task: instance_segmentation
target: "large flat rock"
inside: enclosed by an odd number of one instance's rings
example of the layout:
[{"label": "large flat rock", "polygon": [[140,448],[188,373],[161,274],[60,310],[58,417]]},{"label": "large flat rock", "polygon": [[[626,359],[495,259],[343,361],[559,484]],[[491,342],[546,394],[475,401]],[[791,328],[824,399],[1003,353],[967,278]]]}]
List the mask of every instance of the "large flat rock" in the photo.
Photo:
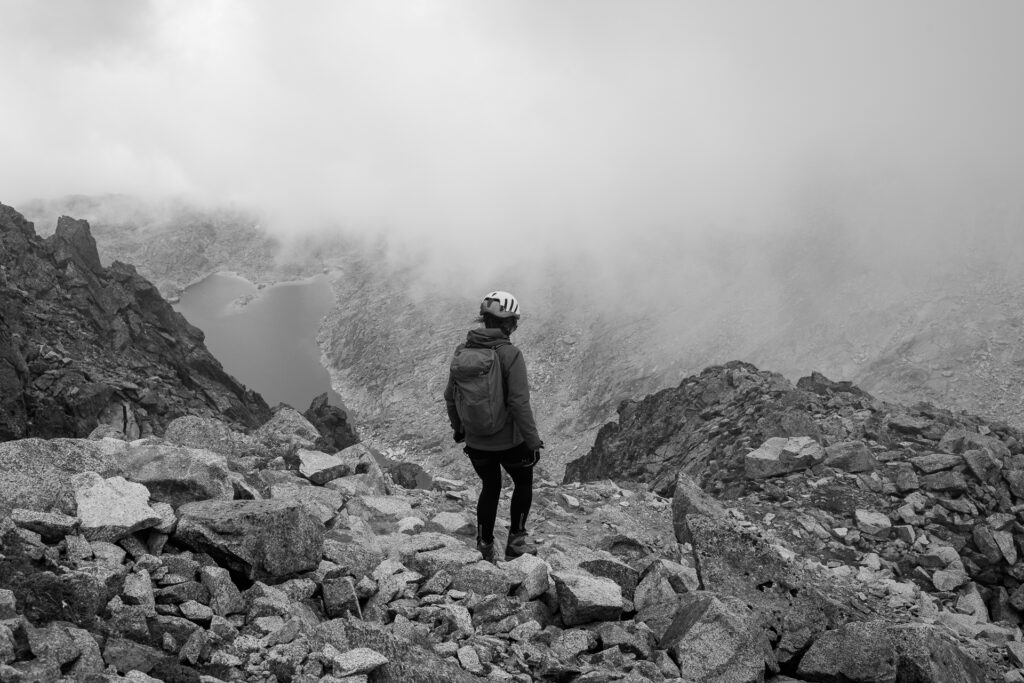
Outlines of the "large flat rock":
[{"label": "large flat rock", "polygon": [[165,502],[175,507],[190,502],[212,499],[231,500],[234,496],[234,489],[225,458],[209,450],[141,442],[131,444],[121,455],[121,467],[123,475],[128,479],[146,485],[154,501]]},{"label": "large flat rock", "polygon": [[269,451],[252,437],[232,429],[222,421],[213,418],[194,415],[187,415],[175,419],[168,424],[163,439],[175,445],[192,448],[209,450],[231,458],[239,458],[247,456],[266,456]]},{"label": "large flat rock", "polygon": [[378,496],[364,495],[349,500],[347,507],[349,514],[362,519],[375,533],[382,534],[398,532],[398,524],[401,519],[411,516],[413,512],[410,502],[404,498],[396,496]]},{"label": "large flat rock", "polygon": [[749,479],[761,479],[784,475],[796,471],[810,468],[826,458],[825,450],[813,438],[802,436],[800,437],[776,437],[768,439],[758,448],[747,454],[744,461],[744,474]]},{"label": "large flat rock", "polygon": [[301,504],[312,514],[320,519],[325,524],[335,517],[344,506],[346,501],[345,496],[339,491],[318,486],[305,486],[293,484],[284,483],[272,485],[270,489],[270,499],[297,502]]},{"label": "large flat rock", "polygon": [[313,484],[322,485],[334,479],[354,473],[353,469],[350,464],[337,456],[314,450],[299,449],[297,455],[299,466],[299,473]]},{"label": "large flat rock", "polygon": [[9,515],[15,507],[44,512],[54,511],[74,516],[76,507],[71,477],[83,472],[92,471],[106,477],[118,474],[118,455],[128,447],[124,441],[109,439],[92,440],[82,439],[60,439],[46,440],[33,438],[0,443],[0,516]]},{"label": "large flat rock", "polygon": [[119,476],[106,479],[93,472],[86,472],[74,476],[71,481],[75,488],[75,497],[82,533],[91,541],[102,541],[115,542],[137,531],[158,525],[161,520],[160,515],[149,506],[149,491],[141,484],[130,482]]},{"label": "large flat rock", "polygon": [[222,565],[251,579],[276,579],[317,568],[322,555],[325,531],[324,525],[298,502],[273,500],[240,500],[236,501],[205,501],[185,504],[178,509],[179,522],[174,536],[177,541],[197,550],[207,552]]},{"label": "large flat rock", "polygon": [[597,621],[616,621],[623,611],[623,598],[620,586],[612,580],[569,571],[551,573],[551,577],[554,582],[559,606],[566,627]]}]

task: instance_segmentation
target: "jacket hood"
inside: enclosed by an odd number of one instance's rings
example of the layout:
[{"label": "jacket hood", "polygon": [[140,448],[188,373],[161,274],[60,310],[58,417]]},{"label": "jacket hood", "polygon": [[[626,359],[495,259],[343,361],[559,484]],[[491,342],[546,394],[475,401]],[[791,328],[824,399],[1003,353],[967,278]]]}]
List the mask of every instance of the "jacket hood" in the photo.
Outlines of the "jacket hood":
[{"label": "jacket hood", "polygon": [[477,328],[469,331],[467,335],[467,346],[495,348],[510,343],[509,337],[504,334],[501,329],[493,328]]}]

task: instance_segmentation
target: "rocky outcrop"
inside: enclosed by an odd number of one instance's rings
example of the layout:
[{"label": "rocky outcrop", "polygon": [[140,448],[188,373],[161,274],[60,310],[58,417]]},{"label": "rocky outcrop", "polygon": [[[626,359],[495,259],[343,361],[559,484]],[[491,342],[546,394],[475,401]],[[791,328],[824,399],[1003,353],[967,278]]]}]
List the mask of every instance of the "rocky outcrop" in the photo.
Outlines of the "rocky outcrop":
[{"label": "rocky outcrop", "polygon": [[[780,375],[761,371],[747,363],[734,362],[710,368],[699,375],[686,378],[676,389],[667,389],[639,400],[623,402],[618,408],[619,420],[602,426],[590,452],[566,466],[565,481],[582,481],[606,478],[644,481],[661,491],[670,491],[679,470],[695,475],[710,476],[722,471],[737,477],[741,475],[747,454],[772,437],[809,437],[820,441],[822,429],[812,416],[824,411],[824,398],[813,392],[798,389]],[[858,410],[874,404],[870,396],[856,396]]]},{"label": "rocky outcrop", "polygon": [[[885,566],[929,589],[955,591],[960,604],[985,603],[970,612],[986,619],[1009,619],[1018,624],[1024,599],[1011,600],[1024,579],[1019,569],[1019,546],[1024,540],[1017,515],[1024,498],[1024,449],[1018,431],[963,413],[956,414],[923,404],[911,408],[877,401],[847,383],[834,383],[819,375],[802,379],[795,387],[780,377],[736,362],[688,379],[679,387],[622,407],[622,422],[604,427],[593,451],[570,468],[575,475],[588,478],[612,471],[648,482],[659,490],[673,490],[664,480],[672,466],[695,472],[703,489],[734,499],[747,494],[758,498],[757,510],[796,525],[799,546],[814,550],[825,562],[847,557],[853,552],[875,554]],[[755,556],[747,542],[732,543],[712,534],[708,561],[720,565],[735,544],[734,562]],[[792,516],[777,507],[779,501],[794,501],[803,511]],[[771,563],[753,562],[749,575],[760,576]],[[777,585],[793,583],[773,577]]]},{"label": "rocky outcrop", "polygon": [[55,234],[45,240],[37,236],[33,226],[11,207],[0,205],[0,441],[35,436],[47,438],[86,436],[101,424],[110,425],[129,438],[161,433],[173,418],[187,414],[217,416],[247,428],[255,428],[271,415],[264,401],[229,375],[203,345],[203,333],[186,322],[132,266],[117,262],[103,268],[87,222],[61,217]]},{"label": "rocky outcrop", "polygon": [[[74,195],[57,198],[30,200],[21,207],[26,216],[40,224],[48,224],[61,215],[72,215],[87,219],[104,258],[132,263],[167,296],[176,294],[189,284],[219,270],[250,274],[255,280],[273,274],[281,265],[281,244],[262,229],[260,216],[237,207],[200,207],[180,197],[146,200],[127,194],[96,196]],[[285,266],[293,277],[319,272],[319,267],[301,271],[293,261]]]},{"label": "rocky outcrop", "polygon": [[859,616],[848,608],[849,601],[832,598],[843,594],[838,582],[826,582],[823,586],[805,571],[786,562],[774,548],[753,530],[738,527],[722,505],[702,492],[689,477],[681,474],[673,500],[673,514],[676,536],[682,542],[690,544],[701,587],[709,591],[738,598],[755,610],[756,619],[765,633],[772,633],[773,660],[785,665],[801,653],[821,634]]},{"label": "rocky outcrop", "polygon": [[281,404],[275,408],[272,417],[259,428],[253,435],[255,439],[271,448],[298,448],[315,449],[321,435],[317,428],[299,412],[287,405]]},{"label": "rocky outcrop", "polygon": [[345,409],[329,404],[329,395],[325,392],[313,399],[308,409],[302,413],[305,418],[318,429],[321,436],[316,445],[318,450],[328,453],[335,453],[359,442],[360,438],[353,425],[349,421]]},{"label": "rocky outcrop", "polygon": [[[813,650],[815,658],[844,636],[832,633],[844,624],[885,616],[892,638],[892,608],[907,609],[963,638],[1016,639],[1024,605],[1019,549],[1024,545],[1020,514],[1024,499],[1024,452],[1020,433],[1002,424],[921,404],[911,407],[879,402],[849,383],[836,383],[816,374],[793,384],[743,363],[729,363],[685,380],[679,388],[622,405],[620,424],[606,426],[590,454],[570,467],[572,475],[588,479],[610,473],[644,482],[659,491],[673,491],[677,540],[689,549],[703,589],[740,598],[754,609],[780,665],[789,671],[819,638],[831,634]],[[899,646],[896,670],[937,657],[948,667],[941,673],[906,674],[913,680],[981,680],[963,656],[944,653],[944,641],[928,634],[908,664]],[[636,588],[638,614],[657,631],[668,624],[663,606],[671,596],[669,581],[650,572]],[[859,675],[829,655],[827,665],[808,660],[807,675],[815,680],[852,680]],[[884,598],[887,607],[870,606],[860,598],[872,595]],[[671,483],[665,480],[675,467],[684,471]]]},{"label": "rocky outcrop", "polygon": [[[875,455],[903,452],[907,458],[926,454],[929,447],[938,452],[940,439],[955,426],[976,433],[980,430],[1015,449],[1021,449],[1021,434],[1003,423],[990,423],[977,417],[924,405],[911,408],[878,400],[848,382],[834,382],[817,373],[799,380],[795,386],[779,374],[759,370],[750,364],[734,361],[687,378],[677,387],[619,405],[619,420],[602,426],[592,449],[584,456],[567,464],[565,481],[590,481],[606,478],[644,482],[655,490],[670,493],[679,470],[699,478],[702,484],[724,488],[745,479],[756,480],[809,468],[826,459],[843,471],[862,472],[872,467]],[[866,454],[861,447],[867,442],[874,445]]]}]

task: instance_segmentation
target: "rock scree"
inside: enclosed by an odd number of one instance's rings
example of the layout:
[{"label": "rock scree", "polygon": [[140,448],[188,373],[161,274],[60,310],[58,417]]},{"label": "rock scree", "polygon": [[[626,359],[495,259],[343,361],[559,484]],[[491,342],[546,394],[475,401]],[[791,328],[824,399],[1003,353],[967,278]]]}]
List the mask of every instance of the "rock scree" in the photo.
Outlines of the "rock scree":
[{"label": "rock scree", "polygon": [[[611,482],[537,483],[534,518],[538,555],[490,565],[475,551],[472,522],[476,491],[462,483],[445,479],[429,490],[397,487],[358,444],[334,454],[309,452],[296,458],[297,443],[284,436],[310,433],[292,414],[260,442],[259,456],[239,456],[239,444],[255,444],[226,425],[195,425],[187,431],[190,447],[165,444],[163,448],[210,454],[230,464],[251,498],[208,498],[170,504],[145,493],[144,468],[119,466],[136,445],[120,441],[107,474],[84,471],[70,476],[71,496],[24,498],[26,504],[0,519],[0,675],[6,680],[78,679],[232,681],[698,681],[963,681],[1016,680],[1023,651],[1010,569],[1005,567],[1003,595],[971,573],[974,541],[957,547],[925,518],[929,490],[915,489],[922,519],[908,523],[917,544],[912,568],[905,536],[863,514],[887,500],[879,471],[849,473],[816,460],[808,468],[756,480],[740,475],[728,497],[706,489],[685,472],[678,472],[671,501],[653,491],[624,489]],[[133,512],[74,494],[105,486],[131,496]],[[843,500],[820,512],[810,491],[848,489],[854,510],[842,519]],[[967,445],[985,435],[957,427],[948,444]],[[64,439],[59,450],[96,448],[93,440]],[[932,579],[960,569],[961,580],[937,587]],[[151,438],[140,450],[148,463],[159,441]],[[873,478],[881,482],[874,492],[855,483]],[[890,560],[899,542],[908,556]]]}]

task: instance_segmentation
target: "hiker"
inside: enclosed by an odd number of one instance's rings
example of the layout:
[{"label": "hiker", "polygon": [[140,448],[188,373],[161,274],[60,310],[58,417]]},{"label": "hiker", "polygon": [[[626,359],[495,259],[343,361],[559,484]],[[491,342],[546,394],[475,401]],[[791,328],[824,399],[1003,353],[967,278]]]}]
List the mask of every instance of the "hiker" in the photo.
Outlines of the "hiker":
[{"label": "hiker", "polygon": [[515,297],[507,292],[496,291],[487,294],[480,306],[480,317],[476,320],[484,326],[469,331],[466,343],[458,346],[454,355],[444,396],[456,443],[466,442],[464,450],[481,480],[482,487],[477,506],[477,547],[486,561],[495,562],[494,528],[502,485],[502,467],[514,482],[511,506],[511,525],[505,549],[505,559],[510,560],[525,554],[535,554],[536,550],[527,538],[526,523],[532,502],[533,468],[538,461],[543,443],[539,437],[531,406],[525,361],[519,349],[508,338],[516,330],[521,311]]}]

